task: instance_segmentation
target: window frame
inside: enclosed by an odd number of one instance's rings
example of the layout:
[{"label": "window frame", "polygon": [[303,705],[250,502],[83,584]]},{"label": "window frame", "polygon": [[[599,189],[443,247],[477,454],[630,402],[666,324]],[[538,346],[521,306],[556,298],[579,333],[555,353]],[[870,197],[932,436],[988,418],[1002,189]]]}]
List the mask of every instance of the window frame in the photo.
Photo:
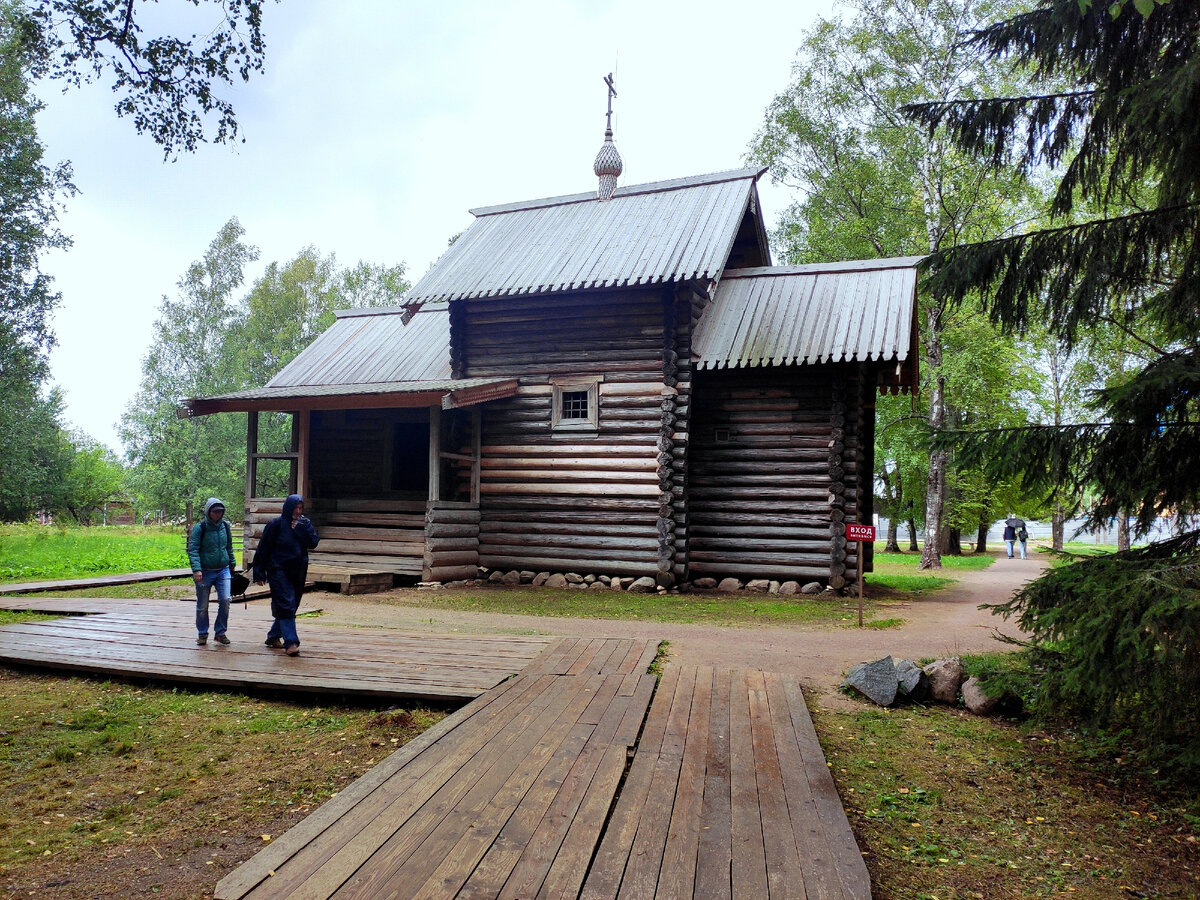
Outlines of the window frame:
[{"label": "window frame", "polygon": [[[552,389],[551,418],[551,429],[555,431],[599,431],[599,395],[598,386],[604,376],[573,376],[549,379]],[[583,418],[563,418],[563,393],[586,392],[587,396],[587,416]]]}]

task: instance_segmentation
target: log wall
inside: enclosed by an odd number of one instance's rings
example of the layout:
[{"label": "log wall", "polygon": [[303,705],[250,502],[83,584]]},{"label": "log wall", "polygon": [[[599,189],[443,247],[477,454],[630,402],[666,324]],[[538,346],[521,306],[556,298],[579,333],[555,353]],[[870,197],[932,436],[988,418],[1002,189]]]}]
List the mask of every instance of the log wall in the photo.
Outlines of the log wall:
[{"label": "log wall", "polygon": [[[473,301],[451,303],[452,365],[455,377],[517,376],[521,385],[516,397],[488,404],[483,411],[480,486],[479,564],[492,568],[590,572],[617,575],[655,575],[667,581],[674,569],[675,538],[667,524],[673,513],[672,481],[677,464],[661,451],[665,422],[675,423],[676,385],[665,384],[664,367],[674,370],[675,333],[665,325],[676,320],[676,296],[671,288]],[[552,430],[553,378],[598,376],[598,427],[590,430]]]},{"label": "log wall", "polygon": [[688,492],[689,538],[689,575],[734,576],[746,578],[818,579],[838,588],[857,575],[857,550],[844,541],[844,522],[860,520],[859,499],[870,475],[860,473],[866,457],[859,447],[863,436],[862,371],[857,364],[696,372],[693,401]]}]

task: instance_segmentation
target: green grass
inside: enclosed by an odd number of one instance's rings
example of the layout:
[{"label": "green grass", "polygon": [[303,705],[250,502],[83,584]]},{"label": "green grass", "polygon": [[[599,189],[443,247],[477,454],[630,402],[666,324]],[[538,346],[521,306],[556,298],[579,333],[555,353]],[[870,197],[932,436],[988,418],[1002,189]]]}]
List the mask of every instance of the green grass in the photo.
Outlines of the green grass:
[{"label": "green grass", "polygon": [[182,527],[160,527],[118,526],[82,528],[28,525],[2,525],[0,529],[0,581],[16,582],[184,568],[188,565]]},{"label": "green grass", "polygon": [[[396,591],[380,597],[380,602],[422,608],[519,615],[599,619],[641,620],[666,623],[722,625],[776,625],[806,623],[857,624],[857,597],[820,598],[806,594],[790,597],[768,594],[728,593],[635,594],[606,590],[559,590],[527,587],[519,588],[482,586],[476,588],[435,591]],[[869,599],[864,606],[865,619],[877,615],[876,605]]]}]

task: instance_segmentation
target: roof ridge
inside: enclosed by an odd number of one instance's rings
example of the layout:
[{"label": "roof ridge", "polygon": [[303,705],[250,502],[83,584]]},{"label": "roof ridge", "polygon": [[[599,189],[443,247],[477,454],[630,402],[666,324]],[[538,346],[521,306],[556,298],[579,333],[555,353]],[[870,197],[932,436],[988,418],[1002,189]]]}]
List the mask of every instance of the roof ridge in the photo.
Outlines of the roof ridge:
[{"label": "roof ridge", "polygon": [[[620,187],[614,193],[612,200],[644,194],[665,192],[703,185],[750,178],[756,180],[767,171],[767,167],[749,167],[739,169]],[[478,218],[496,214],[586,202],[596,202],[596,191],[557,196],[470,209],[470,213]]]},{"label": "roof ridge", "polygon": [[725,269],[722,278],[774,276],[812,274],[831,274],[914,267],[927,257],[923,256],[912,256],[840,261],[827,263],[815,263],[785,266],[774,266]]}]

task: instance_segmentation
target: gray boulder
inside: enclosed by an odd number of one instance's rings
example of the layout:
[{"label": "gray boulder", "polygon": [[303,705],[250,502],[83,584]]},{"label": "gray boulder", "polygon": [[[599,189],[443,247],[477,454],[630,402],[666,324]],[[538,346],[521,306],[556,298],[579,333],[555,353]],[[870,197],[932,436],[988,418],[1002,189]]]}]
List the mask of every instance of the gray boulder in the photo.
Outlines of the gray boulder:
[{"label": "gray boulder", "polygon": [[952,705],[956,704],[959,691],[966,678],[966,672],[960,658],[953,657],[934,661],[923,668],[929,682],[930,697],[937,702]]},{"label": "gray boulder", "polygon": [[635,593],[653,593],[657,591],[657,584],[654,578],[649,576],[645,576],[635,580],[628,588],[628,592]]},{"label": "gray boulder", "polygon": [[853,688],[880,706],[888,707],[894,703],[898,690],[898,681],[896,669],[893,659],[890,655],[873,662],[860,663],[851,668],[843,684],[843,688]]},{"label": "gray boulder", "polygon": [[927,677],[922,669],[910,660],[905,659],[896,664],[896,668],[899,692],[908,700],[914,702],[920,702],[927,698],[929,693],[929,683]]},{"label": "gray boulder", "polygon": [[988,716],[995,712],[1000,703],[1000,698],[992,698],[985,693],[978,678],[970,677],[962,684],[962,692],[964,707],[971,713],[982,716]]}]

